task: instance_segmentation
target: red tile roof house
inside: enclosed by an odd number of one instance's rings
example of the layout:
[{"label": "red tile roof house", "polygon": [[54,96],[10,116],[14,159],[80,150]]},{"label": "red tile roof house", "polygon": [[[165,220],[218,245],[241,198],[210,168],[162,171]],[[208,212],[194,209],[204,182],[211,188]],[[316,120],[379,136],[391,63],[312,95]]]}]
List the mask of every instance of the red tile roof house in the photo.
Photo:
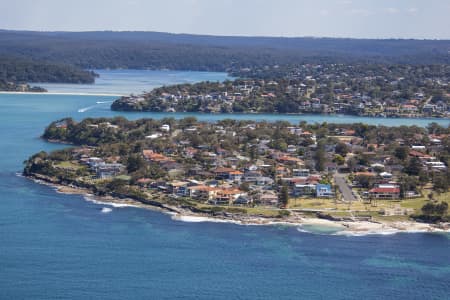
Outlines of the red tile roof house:
[{"label": "red tile roof house", "polygon": [[402,105],[400,109],[402,113],[413,114],[418,112],[418,107],[414,105],[407,104],[403,104],[405,105]]},{"label": "red tile roof house", "polygon": [[303,166],[304,164],[303,160],[302,160],[298,158],[285,155],[286,156],[282,156],[277,159],[280,163],[282,163],[286,165],[294,165]]},{"label": "red tile roof house", "polygon": [[215,198],[219,189],[214,187],[211,187],[203,185],[198,185],[196,186],[191,186],[187,188],[188,190],[188,196],[199,200],[207,201],[211,200]]},{"label": "red tile roof house", "polygon": [[148,161],[160,163],[171,161],[174,161],[162,154],[156,153],[152,150],[143,150],[143,155]]},{"label": "red tile roof house", "polygon": [[216,195],[215,200],[214,198],[211,202],[214,204],[222,204],[231,205],[235,200],[241,196],[245,196],[248,194],[236,188],[232,188],[230,189],[218,189]]},{"label": "red tile roof house", "polygon": [[370,198],[381,199],[398,199],[400,196],[400,189],[398,186],[392,185],[379,185],[378,187],[372,188],[369,192],[369,196]]}]

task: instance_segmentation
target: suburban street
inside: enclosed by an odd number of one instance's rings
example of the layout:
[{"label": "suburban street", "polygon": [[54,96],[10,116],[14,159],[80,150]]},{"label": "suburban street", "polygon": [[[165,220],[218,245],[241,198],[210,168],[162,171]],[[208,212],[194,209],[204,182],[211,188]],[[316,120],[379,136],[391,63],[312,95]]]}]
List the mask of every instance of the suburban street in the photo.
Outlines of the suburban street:
[{"label": "suburban street", "polygon": [[347,183],[345,179],[345,174],[341,174],[337,173],[334,175],[334,179],[337,186],[338,185],[339,190],[343,196],[343,200],[346,201],[357,201],[356,197],[353,194],[351,189]]}]

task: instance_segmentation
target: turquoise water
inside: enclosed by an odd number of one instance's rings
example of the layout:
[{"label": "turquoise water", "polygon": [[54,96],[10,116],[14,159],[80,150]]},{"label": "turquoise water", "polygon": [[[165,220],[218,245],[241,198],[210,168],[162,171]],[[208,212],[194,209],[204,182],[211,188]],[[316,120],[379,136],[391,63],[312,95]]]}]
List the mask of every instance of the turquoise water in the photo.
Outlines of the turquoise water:
[{"label": "turquoise water", "polygon": [[[120,208],[113,207],[110,213],[101,213],[105,206],[86,201],[82,196],[57,194],[52,188],[40,185],[16,175],[22,168],[22,161],[31,154],[41,150],[48,151],[62,146],[44,142],[38,138],[46,125],[53,120],[68,116],[79,119],[89,116],[107,116],[120,114],[109,111],[109,104],[100,102],[112,101],[114,97],[37,95],[0,95],[0,272],[0,299],[284,299],[448,299],[450,268],[450,234],[400,234],[384,236],[365,236],[355,237],[327,235],[330,231],[318,228],[319,234],[305,233],[303,229],[317,229],[279,226],[243,226],[219,223],[189,223],[172,220],[169,215],[130,207]],[[256,119],[292,118],[297,122],[302,118],[309,121],[317,121],[318,116],[250,116]],[[166,114],[129,114],[122,114],[132,118],[146,116],[162,117]],[[210,120],[224,117],[219,115],[197,115],[200,119]],[[335,117],[346,122],[353,119],[346,117]],[[410,120],[395,119],[397,125]],[[184,114],[168,114],[177,118]]]}]

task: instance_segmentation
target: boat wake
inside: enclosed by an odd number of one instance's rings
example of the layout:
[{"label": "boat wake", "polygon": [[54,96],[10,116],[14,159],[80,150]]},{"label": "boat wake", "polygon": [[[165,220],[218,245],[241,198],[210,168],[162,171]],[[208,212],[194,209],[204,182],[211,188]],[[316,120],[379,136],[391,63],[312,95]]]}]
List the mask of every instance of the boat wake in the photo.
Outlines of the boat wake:
[{"label": "boat wake", "polygon": [[94,106],[91,106],[79,109],[78,110],[79,113],[82,113],[92,109],[96,107],[96,105],[92,105]]}]

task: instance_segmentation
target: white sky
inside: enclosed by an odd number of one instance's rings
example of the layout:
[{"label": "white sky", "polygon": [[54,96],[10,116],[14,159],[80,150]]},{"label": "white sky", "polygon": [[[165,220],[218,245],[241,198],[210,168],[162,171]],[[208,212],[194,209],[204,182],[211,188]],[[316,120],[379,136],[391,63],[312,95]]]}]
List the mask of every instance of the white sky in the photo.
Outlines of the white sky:
[{"label": "white sky", "polygon": [[371,38],[427,38],[450,39],[450,0],[273,0],[119,0],[0,0],[0,29],[79,31],[102,30],[133,30],[222,35],[296,36],[313,36]]}]

